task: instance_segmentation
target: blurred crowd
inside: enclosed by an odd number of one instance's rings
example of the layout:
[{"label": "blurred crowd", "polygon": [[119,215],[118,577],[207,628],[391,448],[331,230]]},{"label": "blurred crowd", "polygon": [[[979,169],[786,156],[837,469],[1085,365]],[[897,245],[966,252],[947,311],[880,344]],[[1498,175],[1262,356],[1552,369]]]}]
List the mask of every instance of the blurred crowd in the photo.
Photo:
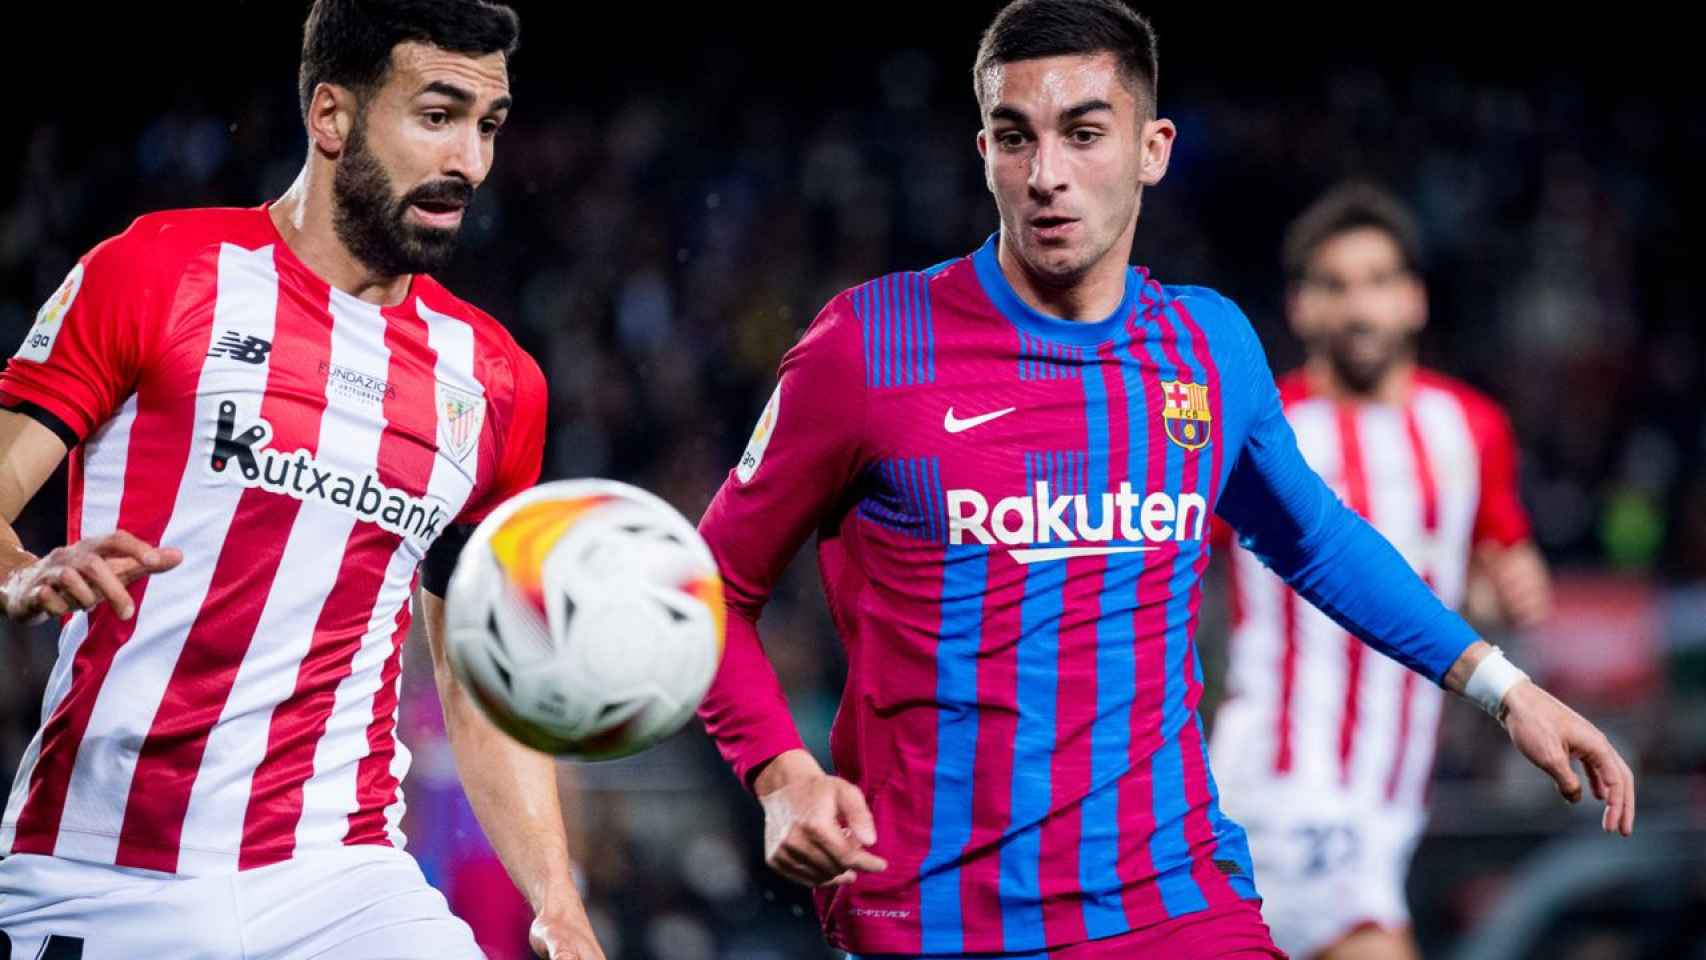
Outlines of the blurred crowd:
[{"label": "blurred crowd", "polygon": [[[1706,328],[1681,189],[1706,141],[1699,110],[1630,85],[1605,89],[1587,69],[1489,77],[1424,59],[1395,68],[1315,65],[1303,79],[1216,74],[1200,63],[1170,79],[1163,17],[1163,109],[1181,128],[1170,174],[1146,195],[1136,257],[1165,281],[1213,285],[1244,305],[1280,368],[1300,355],[1285,328],[1277,246],[1286,221],[1323,188],[1349,175],[1379,179],[1413,202],[1426,230],[1432,316],[1422,356],[1508,405],[1523,449],[1523,489],[1540,545],[1565,578],[1559,624],[1509,642],[1607,726],[1644,777],[1643,824],[1706,837]],[[551,52],[524,35],[515,119],[499,141],[496,172],[480,191],[448,286],[503,320],[542,364],[553,393],[546,476],[612,476],[645,486],[696,518],[730,467],[773,384],[776,360],[836,291],[892,269],[921,267],[973,249],[996,225],[974,146],[969,35],[947,50],[891,45],[842,56],[793,87],[739,59],[756,51],[736,46],[678,59],[655,77],[584,91],[552,71]],[[146,114],[97,128],[84,112],[44,116],[11,131],[0,152],[0,343],[15,344],[78,254],[140,213],[175,206],[260,204],[293,179],[305,149],[287,76],[245,79],[238,91],[152,99]],[[695,729],[632,761],[564,769],[580,788],[571,810],[578,863],[611,956],[638,960],[826,957],[804,896],[762,867],[759,812]],[[1442,950],[1482,918],[1551,829],[1591,830],[1594,818],[1564,814],[1483,716],[1448,710],[1434,832],[1422,847],[1414,905],[1424,947]],[[525,956],[526,909],[484,844],[456,782],[423,650],[415,643],[404,679],[404,739],[415,751],[406,829],[427,870],[498,958]],[[842,671],[807,550],[770,603],[762,628],[808,743],[824,748]],[[11,627],[0,639],[0,773],[7,779],[33,728],[53,648],[51,629]],[[1635,924],[1613,906],[1567,940],[1579,959],[1654,956],[1706,936],[1684,910]],[[62,485],[56,479],[18,522],[27,545],[43,550],[64,538]],[[1211,614],[1203,629],[1212,683],[1222,631]],[[1706,869],[1697,864],[1691,901],[1706,904]]]}]

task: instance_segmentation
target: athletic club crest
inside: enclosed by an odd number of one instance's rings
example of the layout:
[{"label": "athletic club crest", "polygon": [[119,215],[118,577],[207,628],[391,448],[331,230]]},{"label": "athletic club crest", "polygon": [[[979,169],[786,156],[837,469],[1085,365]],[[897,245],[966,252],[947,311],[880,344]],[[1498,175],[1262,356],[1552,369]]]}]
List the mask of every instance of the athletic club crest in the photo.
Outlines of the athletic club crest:
[{"label": "athletic club crest", "polygon": [[484,397],[436,382],[439,425],[439,438],[441,449],[457,462],[462,463],[477,446],[483,424]]},{"label": "athletic club crest", "polygon": [[1163,381],[1161,386],[1164,401],[1163,416],[1166,435],[1174,443],[1188,450],[1195,450],[1205,446],[1210,438],[1212,419],[1207,386],[1189,382]]}]

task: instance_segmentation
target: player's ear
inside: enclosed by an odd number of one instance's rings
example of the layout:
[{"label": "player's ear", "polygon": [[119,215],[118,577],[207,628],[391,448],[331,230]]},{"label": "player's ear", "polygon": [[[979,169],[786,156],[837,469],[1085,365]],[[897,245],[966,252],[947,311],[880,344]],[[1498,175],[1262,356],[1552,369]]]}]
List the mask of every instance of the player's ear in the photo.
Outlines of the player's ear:
[{"label": "player's ear", "polygon": [[1177,131],[1172,121],[1161,117],[1145,122],[1140,131],[1140,183],[1144,186],[1153,186],[1161,181],[1168,169],[1171,150]]},{"label": "player's ear", "polygon": [[324,155],[334,159],[342,154],[354,125],[358,104],[355,92],[338,84],[320,83],[315,88],[310,100],[306,121],[311,144]]},{"label": "player's ear", "polygon": [[1411,332],[1418,332],[1426,326],[1428,314],[1428,296],[1426,286],[1419,276],[1410,275],[1410,284],[1412,303],[1410,315],[1411,319],[1409,326]]}]

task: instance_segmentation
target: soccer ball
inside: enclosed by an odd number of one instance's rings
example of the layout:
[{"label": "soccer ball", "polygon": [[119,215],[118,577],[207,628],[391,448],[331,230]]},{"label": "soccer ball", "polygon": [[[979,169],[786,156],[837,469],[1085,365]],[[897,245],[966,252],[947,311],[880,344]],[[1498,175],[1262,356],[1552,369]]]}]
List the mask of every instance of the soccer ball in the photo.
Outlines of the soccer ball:
[{"label": "soccer ball", "polygon": [[446,643],[450,663],[467,690],[497,726],[535,750],[587,759],[608,759],[637,753],[673,733],[691,717],[712,681],[720,661],[724,635],[722,584],[713,556],[693,526],[666,502],[642,490],[612,480],[583,479],[546,483],[504,502],[478,526],[458,561],[446,595]]}]

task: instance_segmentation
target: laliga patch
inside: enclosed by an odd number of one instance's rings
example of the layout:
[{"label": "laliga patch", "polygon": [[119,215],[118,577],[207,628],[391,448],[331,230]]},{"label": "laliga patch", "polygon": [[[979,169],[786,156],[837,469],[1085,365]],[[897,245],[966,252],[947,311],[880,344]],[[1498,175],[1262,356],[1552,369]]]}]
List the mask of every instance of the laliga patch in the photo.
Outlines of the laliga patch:
[{"label": "laliga patch", "polygon": [[16,354],[18,358],[44,363],[48,359],[57,336],[63,325],[63,321],[81,287],[85,267],[79,262],[70,272],[57,290],[40,309],[32,326]]},{"label": "laliga patch", "polygon": [[1169,440],[1187,450],[1197,450],[1206,445],[1209,440],[1212,418],[1207,386],[1189,382],[1165,381],[1160,385],[1164,401],[1163,414],[1165,431]]},{"label": "laliga patch", "polygon": [[460,465],[477,446],[483,424],[485,406],[484,397],[449,386],[441,381],[436,381],[441,449]]},{"label": "laliga patch", "polygon": [[766,405],[754,429],[748,444],[736,468],[736,476],[741,483],[749,482],[761,463],[766,449],[775,429],[779,414],[781,387],[779,383]]}]

